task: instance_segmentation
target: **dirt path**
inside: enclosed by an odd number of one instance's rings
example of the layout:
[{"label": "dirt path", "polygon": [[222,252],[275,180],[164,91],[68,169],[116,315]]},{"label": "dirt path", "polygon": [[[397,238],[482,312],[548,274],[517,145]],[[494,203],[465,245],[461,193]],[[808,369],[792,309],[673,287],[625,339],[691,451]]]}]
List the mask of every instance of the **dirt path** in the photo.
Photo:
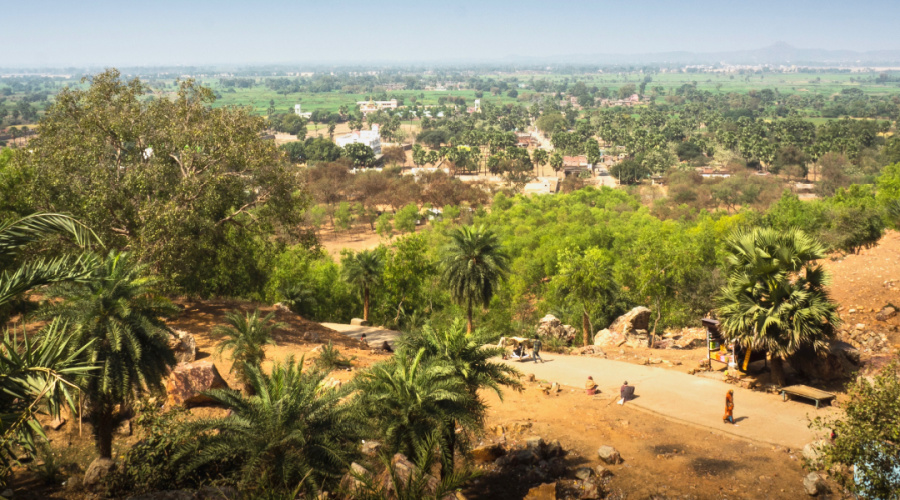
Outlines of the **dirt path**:
[{"label": "dirt path", "polygon": [[[603,359],[558,355],[548,353],[544,356],[546,363],[506,361],[524,373],[534,373],[537,378],[581,389],[589,375],[593,377],[604,395],[611,399],[618,395],[620,386],[625,380],[636,387],[636,399],[626,404],[684,423],[760,442],[797,449],[814,440],[816,435],[807,427],[807,416],[823,416],[838,410],[828,407],[817,410],[813,405],[802,402],[782,402],[781,396],[744,389],[722,382],[655,367],[638,365]],[[725,395],[730,388],[735,391],[735,417],[738,426],[722,424]]]},{"label": "dirt path", "polygon": [[391,347],[394,347],[396,339],[400,336],[400,332],[379,327],[367,326],[358,326],[342,324],[328,323],[321,323],[322,326],[338,332],[357,340],[359,340],[362,334],[366,334],[368,345],[374,348],[380,346],[383,342],[387,341]]}]

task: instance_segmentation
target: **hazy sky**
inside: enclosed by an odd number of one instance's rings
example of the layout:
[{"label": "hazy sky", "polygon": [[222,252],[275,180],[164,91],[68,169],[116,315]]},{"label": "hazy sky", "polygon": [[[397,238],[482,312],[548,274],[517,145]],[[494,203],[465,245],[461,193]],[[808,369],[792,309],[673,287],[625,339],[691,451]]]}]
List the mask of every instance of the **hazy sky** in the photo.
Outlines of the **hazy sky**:
[{"label": "hazy sky", "polygon": [[407,1],[303,0],[254,2],[226,0],[88,0],[84,1],[0,0],[0,66],[95,65],[164,65],[218,63],[249,64],[256,63],[477,60],[497,61],[512,55],[550,56],[567,54],[642,53],[681,50],[703,52],[760,48],[781,41],[803,48],[866,50],[900,49],[897,24],[900,19],[899,0],[759,0],[575,1],[555,0]]}]

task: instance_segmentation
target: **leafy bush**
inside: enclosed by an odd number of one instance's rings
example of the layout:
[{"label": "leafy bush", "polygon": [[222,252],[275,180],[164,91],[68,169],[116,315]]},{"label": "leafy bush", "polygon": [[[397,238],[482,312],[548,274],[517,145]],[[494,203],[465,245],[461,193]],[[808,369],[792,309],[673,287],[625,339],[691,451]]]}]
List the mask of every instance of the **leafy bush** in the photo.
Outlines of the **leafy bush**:
[{"label": "leafy bush", "polygon": [[196,485],[204,478],[213,476],[225,470],[216,468],[200,470],[185,476],[179,476],[180,465],[173,458],[177,450],[196,438],[183,427],[182,421],[190,412],[178,406],[166,411],[153,399],[138,401],[136,409],[136,416],[133,421],[141,438],[121,458],[121,465],[107,478],[106,483],[112,496],[127,496]]}]

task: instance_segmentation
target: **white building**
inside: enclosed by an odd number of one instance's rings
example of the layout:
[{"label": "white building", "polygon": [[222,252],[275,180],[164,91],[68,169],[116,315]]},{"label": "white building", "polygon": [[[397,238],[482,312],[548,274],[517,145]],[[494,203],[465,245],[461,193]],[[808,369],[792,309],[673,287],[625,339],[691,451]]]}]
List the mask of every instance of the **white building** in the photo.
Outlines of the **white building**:
[{"label": "white building", "polygon": [[311,112],[307,112],[307,113],[302,112],[301,105],[299,104],[295,104],[294,109],[295,114],[301,117],[306,119],[310,119],[312,114]]},{"label": "white building", "polygon": [[372,112],[389,109],[395,109],[398,107],[398,103],[397,99],[392,99],[388,101],[376,101],[372,100],[368,101],[360,101],[356,103],[360,106],[360,111],[365,115]]},{"label": "white building", "polygon": [[381,144],[378,125],[374,123],[369,131],[353,131],[352,133],[338,136],[335,141],[338,146],[342,148],[350,144],[357,143],[365,144],[371,148],[376,155],[381,154]]}]

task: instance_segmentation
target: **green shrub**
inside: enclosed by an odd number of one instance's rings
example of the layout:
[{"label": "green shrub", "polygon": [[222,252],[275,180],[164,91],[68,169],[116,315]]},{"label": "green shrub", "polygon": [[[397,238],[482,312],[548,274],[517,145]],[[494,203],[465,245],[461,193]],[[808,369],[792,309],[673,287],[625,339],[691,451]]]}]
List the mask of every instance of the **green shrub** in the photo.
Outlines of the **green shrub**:
[{"label": "green shrub", "polygon": [[334,347],[332,342],[329,341],[327,345],[324,345],[315,363],[316,368],[328,372],[338,368],[348,368],[353,366],[353,362],[356,358],[355,356],[348,358],[341,354],[338,349]]}]

